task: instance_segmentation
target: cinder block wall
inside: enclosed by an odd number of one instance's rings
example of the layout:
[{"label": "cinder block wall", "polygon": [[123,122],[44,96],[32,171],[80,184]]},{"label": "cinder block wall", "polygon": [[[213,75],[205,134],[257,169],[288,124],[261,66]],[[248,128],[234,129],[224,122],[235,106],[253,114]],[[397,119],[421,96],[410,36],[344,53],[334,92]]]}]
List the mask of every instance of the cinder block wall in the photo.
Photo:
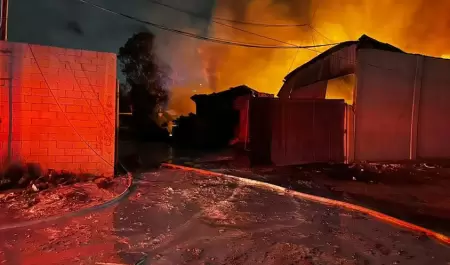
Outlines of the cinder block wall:
[{"label": "cinder block wall", "polygon": [[[6,158],[10,145],[13,159],[38,163],[45,169],[63,170],[108,175],[113,173],[115,134],[116,55],[108,53],[6,42],[0,42],[0,158]],[[9,134],[9,114],[10,102],[9,91],[12,91],[12,141],[8,142]]]}]

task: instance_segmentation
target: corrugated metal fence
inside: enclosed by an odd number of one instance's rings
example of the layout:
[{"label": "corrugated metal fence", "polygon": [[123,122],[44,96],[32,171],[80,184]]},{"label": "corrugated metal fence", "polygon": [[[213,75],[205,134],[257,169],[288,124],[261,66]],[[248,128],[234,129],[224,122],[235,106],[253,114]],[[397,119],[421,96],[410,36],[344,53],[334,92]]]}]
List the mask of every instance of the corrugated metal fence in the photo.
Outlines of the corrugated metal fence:
[{"label": "corrugated metal fence", "polygon": [[276,165],[290,165],[319,162],[345,162],[345,113],[346,105],[343,100],[295,100],[263,99],[257,98],[251,100],[250,111],[250,135],[251,159],[253,163],[266,163],[270,162]]}]

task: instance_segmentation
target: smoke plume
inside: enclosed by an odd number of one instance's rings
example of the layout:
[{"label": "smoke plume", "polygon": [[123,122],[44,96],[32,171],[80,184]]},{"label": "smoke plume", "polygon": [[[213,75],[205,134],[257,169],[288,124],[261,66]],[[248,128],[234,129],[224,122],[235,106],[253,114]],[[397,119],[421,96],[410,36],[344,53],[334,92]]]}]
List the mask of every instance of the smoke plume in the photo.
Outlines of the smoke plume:
[{"label": "smoke plume", "polygon": [[[450,18],[447,14],[450,9],[450,1],[442,0],[429,1],[421,0],[400,1],[392,0],[205,0],[163,0],[164,3],[201,14],[202,18],[195,17],[152,4],[147,0],[89,0],[95,3],[152,22],[202,35],[242,42],[286,46],[286,42],[298,45],[309,45],[354,40],[365,34],[384,42],[388,42],[408,52],[441,57],[450,57]],[[15,0],[10,2],[9,27],[9,40],[15,41],[112,52],[116,52],[136,32],[149,30],[157,36],[157,54],[172,70],[170,87],[171,99],[169,107],[183,114],[194,111],[194,104],[189,98],[192,94],[216,92],[243,84],[264,92],[277,93],[287,73],[315,56],[326,48],[311,50],[284,50],[254,49],[214,44],[159,30],[93,8],[74,0],[59,1],[51,0]],[[267,39],[211,22],[212,15],[223,18],[269,24],[311,24],[315,30],[308,27],[261,27],[220,21],[248,31],[282,41],[283,43]],[[67,21],[71,21],[78,27],[67,30]]]},{"label": "smoke plume", "polygon": [[[394,0],[342,0],[338,1],[310,0],[299,1],[289,0],[217,0],[215,16],[245,21],[258,22],[268,24],[311,24],[314,29],[307,27],[282,28],[278,27],[260,27],[237,24],[232,25],[248,31],[297,45],[310,45],[353,40],[358,38],[364,33],[381,41],[390,43],[408,52],[440,57],[450,53],[450,36],[447,32],[450,28],[450,16],[445,15],[450,8],[450,1],[436,1],[414,0],[402,3]],[[203,49],[209,53],[209,60],[214,60],[215,79],[214,84],[216,90],[224,90],[232,86],[243,84],[264,92],[277,93],[282,84],[283,78],[289,71],[311,59],[325,49],[307,50],[269,50],[253,49],[204,43]],[[288,45],[285,43],[277,42],[212,23],[212,36],[246,42],[274,45]]]}]

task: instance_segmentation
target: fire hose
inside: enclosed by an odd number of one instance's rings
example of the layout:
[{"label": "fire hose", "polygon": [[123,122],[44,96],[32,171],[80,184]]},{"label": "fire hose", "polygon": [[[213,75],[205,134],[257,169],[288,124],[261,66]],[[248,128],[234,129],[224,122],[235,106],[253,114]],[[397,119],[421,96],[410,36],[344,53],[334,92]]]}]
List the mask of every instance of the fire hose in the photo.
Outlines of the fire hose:
[{"label": "fire hose", "polygon": [[331,206],[338,207],[348,210],[362,213],[383,221],[415,232],[422,233],[443,243],[450,245],[450,237],[420,226],[410,223],[365,207],[345,202],[327,198],[291,190],[283,187],[268,183],[235,176],[206,170],[167,163],[164,163],[160,166],[172,169],[195,172],[201,175],[222,177],[235,180],[240,183],[257,187],[267,190],[278,192],[285,195],[297,198],[311,201]]}]

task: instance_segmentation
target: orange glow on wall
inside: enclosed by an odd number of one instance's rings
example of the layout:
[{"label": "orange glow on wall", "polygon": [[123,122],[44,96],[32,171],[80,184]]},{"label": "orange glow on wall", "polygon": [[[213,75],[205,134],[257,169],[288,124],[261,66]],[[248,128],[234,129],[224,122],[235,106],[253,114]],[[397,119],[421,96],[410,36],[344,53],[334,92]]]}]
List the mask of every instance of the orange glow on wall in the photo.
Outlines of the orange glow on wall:
[{"label": "orange glow on wall", "polygon": [[[11,143],[12,159],[27,162],[39,163],[43,168],[98,174],[112,174],[114,161],[116,69],[116,55],[107,53],[6,42],[0,42],[0,119],[0,157],[5,158],[7,154],[9,130],[9,104],[12,103],[12,139]],[[9,100],[8,92],[12,88],[12,101]]]},{"label": "orange glow on wall", "polygon": [[356,86],[356,77],[353,73],[349,75],[343,76],[337,78],[331,79],[327,81],[327,85],[325,99],[344,99],[347,104],[353,105],[354,89]]}]

